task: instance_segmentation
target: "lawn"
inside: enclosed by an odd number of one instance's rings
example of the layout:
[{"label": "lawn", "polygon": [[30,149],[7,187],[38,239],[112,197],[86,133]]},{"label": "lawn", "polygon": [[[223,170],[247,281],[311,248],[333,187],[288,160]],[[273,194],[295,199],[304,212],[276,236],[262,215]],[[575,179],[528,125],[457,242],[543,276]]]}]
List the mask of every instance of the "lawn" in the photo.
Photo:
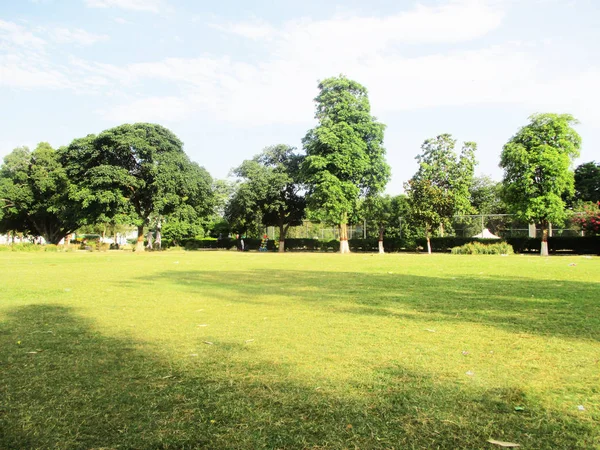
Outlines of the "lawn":
[{"label": "lawn", "polygon": [[154,449],[165,448],[250,449],[301,448],[472,449],[499,448],[487,439],[519,443],[523,449],[600,449],[600,257],[476,256],[393,254],[269,254],[229,252],[95,253],[1,253],[0,258],[0,449]]}]

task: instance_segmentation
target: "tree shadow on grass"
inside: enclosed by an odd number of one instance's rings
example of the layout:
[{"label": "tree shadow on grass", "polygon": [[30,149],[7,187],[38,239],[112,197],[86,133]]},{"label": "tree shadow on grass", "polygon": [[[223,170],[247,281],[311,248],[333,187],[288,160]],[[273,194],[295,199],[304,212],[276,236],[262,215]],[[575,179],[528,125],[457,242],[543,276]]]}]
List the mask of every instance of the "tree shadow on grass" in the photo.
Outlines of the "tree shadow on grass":
[{"label": "tree shadow on grass", "polygon": [[[256,359],[242,365],[235,356],[253,350],[234,344],[209,346],[195,357],[194,363],[166,361],[131,339],[107,337],[94,330],[94,324],[64,307],[35,305],[11,311],[0,328],[0,449],[42,448],[80,449],[101,448],[146,449],[169,448],[251,449],[298,448],[423,448],[487,448],[487,438],[516,441],[526,448],[592,448],[600,443],[598,430],[593,424],[572,415],[559,414],[541,407],[530,400],[520,390],[503,388],[486,390],[477,387],[438,382],[432,375],[415,373],[398,366],[379,369],[376,383],[352,388],[360,395],[345,395],[343,387],[322,389],[291,382],[280,368]],[[521,413],[513,409],[517,404],[526,408]]]},{"label": "tree shadow on grass", "polygon": [[313,304],[315,308],[324,307],[351,314],[399,317],[418,317],[424,320],[468,322],[499,327],[513,332],[526,333],[600,341],[600,283],[565,281],[539,281],[523,278],[499,278],[468,277],[442,278],[396,274],[370,274],[306,271],[279,271],[266,275],[260,271],[235,272],[235,276],[221,272],[193,272],[169,271],[155,276],[153,280],[174,283],[202,293],[223,294],[230,302],[265,303],[264,297],[271,294]]}]

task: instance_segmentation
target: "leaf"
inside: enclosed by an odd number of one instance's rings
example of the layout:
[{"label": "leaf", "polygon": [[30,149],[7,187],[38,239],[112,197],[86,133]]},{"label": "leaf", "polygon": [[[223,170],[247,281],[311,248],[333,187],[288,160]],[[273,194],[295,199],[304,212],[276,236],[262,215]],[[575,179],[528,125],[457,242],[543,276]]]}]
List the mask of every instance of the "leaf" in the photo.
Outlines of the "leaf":
[{"label": "leaf", "polygon": [[520,444],[509,442],[499,441],[491,439],[488,439],[487,443],[488,442],[492,444],[497,445],[504,448],[513,448],[520,447]]}]

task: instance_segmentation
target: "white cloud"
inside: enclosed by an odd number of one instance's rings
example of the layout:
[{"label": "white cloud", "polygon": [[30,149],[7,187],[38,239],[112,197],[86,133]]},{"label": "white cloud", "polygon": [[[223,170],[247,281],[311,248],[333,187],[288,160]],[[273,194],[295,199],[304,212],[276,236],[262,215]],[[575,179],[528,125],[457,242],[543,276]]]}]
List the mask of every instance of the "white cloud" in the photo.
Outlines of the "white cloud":
[{"label": "white cloud", "polygon": [[353,15],[338,16],[331,19],[315,21],[307,19],[289,21],[278,30],[266,22],[258,20],[243,22],[219,24],[214,23],[210,25],[214,28],[246,38],[256,39],[277,37],[280,41],[289,43],[297,41],[312,43],[311,50],[319,42],[324,44],[335,40],[351,51],[372,51],[384,48],[393,43],[452,43],[466,41],[482,36],[499,27],[504,15],[500,8],[491,6],[488,2],[477,0],[453,0],[448,3],[433,8],[417,4],[413,10],[384,17],[365,17]]},{"label": "white cloud", "polygon": [[74,86],[61,70],[45,66],[29,59],[23,59],[18,56],[9,54],[10,55],[0,55],[0,86],[7,86],[15,88],[31,89],[33,88],[66,89]]},{"label": "white cloud", "polygon": [[49,35],[54,42],[61,44],[65,44],[72,43],[85,46],[95,44],[95,43],[108,40],[110,36],[103,34],[101,35],[90,33],[82,29],[78,29],[70,30],[66,28],[56,28],[49,31]]},{"label": "white cloud", "polygon": [[85,0],[86,6],[93,8],[105,8],[114,7],[127,10],[138,11],[145,11],[154,13],[158,13],[160,11],[162,4],[161,0]]},{"label": "white cloud", "polygon": [[[26,65],[12,61],[1,83],[17,86],[40,86],[95,92],[120,90],[128,92],[127,96],[114,96],[125,100],[100,112],[105,117],[124,121],[145,120],[180,120],[204,110],[219,120],[246,126],[280,123],[306,123],[313,117],[317,80],[342,73],[368,86],[374,115],[434,107],[485,104],[518,104],[534,111],[552,110],[574,112],[585,123],[599,119],[596,106],[600,102],[595,85],[600,71],[599,65],[576,73],[555,64],[553,54],[540,54],[535,47],[520,42],[506,42],[495,45],[478,45],[477,39],[500,26],[504,15],[500,2],[461,0],[434,7],[417,6],[411,10],[386,17],[339,16],[326,20],[293,20],[278,27],[257,19],[244,23],[212,24],[213,28],[249,39],[264,58],[253,63],[241,62],[226,56],[205,56],[193,58],[173,58],[121,66],[72,58],[64,68],[31,60],[28,75]],[[9,26],[12,41],[27,42],[31,45],[42,45],[35,36]],[[431,51],[414,57],[414,43],[453,43],[447,51],[442,47],[424,46]],[[143,92],[156,92],[157,82],[169,90],[166,96],[145,96]],[[116,0],[91,0],[87,2],[115,7]]]},{"label": "white cloud", "polygon": [[271,37],[277,34],[277,29],[264,21],[258,20],[253,20],[255,21],[236,23],[230,22],[223,24],[213,23],[209,25],[212,28],[225,32],[237,35],[244,38],[253,39],[259,39]]},{"label": "white cloud", "polygon": [[182,120],[188,115],[190,108],[189,103],[179,98],[170,96],[163,97],[151,97],[132,101],[132,102],[119,105],[109,110],[102,110],[96,111],[106,119],[117,123],[120,122],[134,123],[132,122],[172,122]]},{"label": "white cloud", "polygon": [[41,49],[46,43],[44,40],[36,36],[24,27],[14,23],[0,20],[0,49],[5,49],[9,46],[17,46],[35,49]]}]

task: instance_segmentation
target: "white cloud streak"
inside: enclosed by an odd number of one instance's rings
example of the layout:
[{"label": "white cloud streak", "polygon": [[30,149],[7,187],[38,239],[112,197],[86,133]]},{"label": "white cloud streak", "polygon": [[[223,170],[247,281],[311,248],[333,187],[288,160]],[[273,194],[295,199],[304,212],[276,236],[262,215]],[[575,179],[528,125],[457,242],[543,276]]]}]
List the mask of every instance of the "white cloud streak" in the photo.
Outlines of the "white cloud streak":
[{"label": "white cloud streak", "polygon": [[[138,93],[120,97],[127,100],[97,112],[106,118],[123,121],[144,120],[184,120],[203,110],[218,120],[246,126],[280,123],[306,123],[313,115],[317,80],[343,73],[368,87],[374,113],[378,115],[422,108],[484,104],[518,104],[533,110],[581,111],[582,122],[600,119],[596,106],[600,102],[595,85],[600,69],[597,65],[579,73],[572,73],[560,66],[548,71],[535,48],[518,42],[507,42],[496,45],[477,46],[478,39],[502,26],[504,15],[501,2],[490,3],[484,0],[454,0],[440,6],[430,7],[418,5],[412,10],[385,17],[337,16],[327,20],[292,20],[278,27],[257,19],[244,23],[210,24],[214,29],[251,43],[267,57],[249,64],[226,56],[207,56],[192,58],[173,58],[119,66],[72,58],[66,68],[43,67],[35,62],[26,81],[18,81],[24,68],[14,62],[8,84],[73,89],[94,92],[115,88]],[[44,46],[35,36],[0,22],[0,32],[4,25],[13,42],[28,42],[30,46]],[[87,0],[95,5],[140,7],[137,1]],[[444,43],[445,47],[426,47],[437,51],[414,56],[414,44]],[[171,91],[165,96],[143,95],[144,89],[151,92],[158,82],[168,87]],[[143,2],[148,6],[158,2]]]},{"label": "white cloud streak", "polygon": [[160,12],[163,3],[159,0],[85,0],[86,5],[91,8],[107,8],[114,7],[126,10],[137,11],[142,11],[154,13]]}]

